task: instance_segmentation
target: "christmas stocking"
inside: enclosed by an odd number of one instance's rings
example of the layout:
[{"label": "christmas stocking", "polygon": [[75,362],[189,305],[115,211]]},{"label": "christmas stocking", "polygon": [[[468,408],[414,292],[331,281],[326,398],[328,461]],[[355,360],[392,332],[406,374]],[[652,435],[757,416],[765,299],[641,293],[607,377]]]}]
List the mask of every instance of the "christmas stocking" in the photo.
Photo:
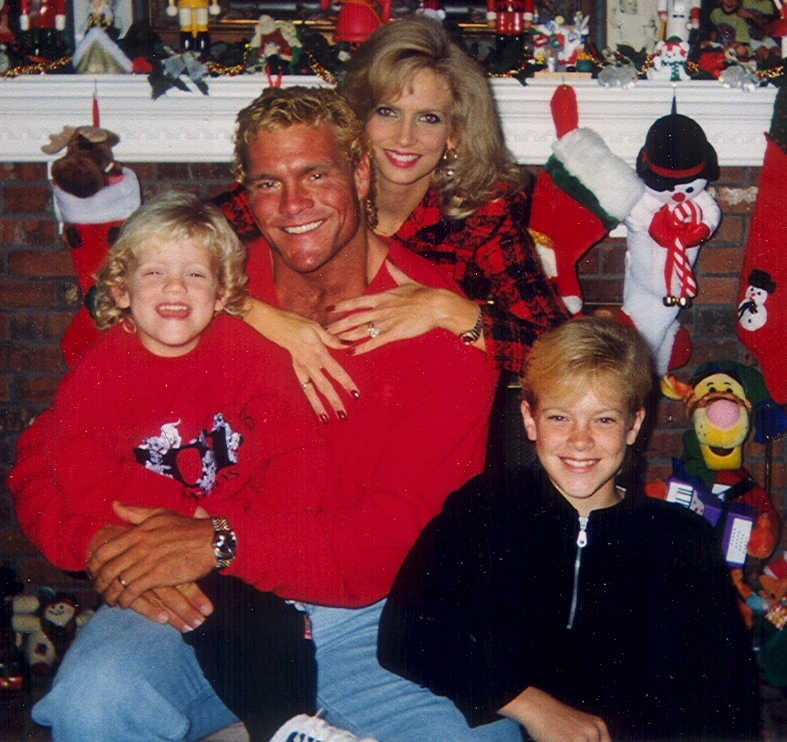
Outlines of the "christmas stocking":
[{"label": "christmas stocking", "polygon": [[787,313],[787,213],[784,203],[784,184],[787,179],[787,88],[780,87],[777,94],[759,185],[740,281],[738,296],[738,313],[737,334],[742,343],[758,358],[770,396],[780,405],[787,405],[787,339],[782,326]]},{"label": "christmas stocking", "polygon": [[575,316],[582,311],[583,299],[575,266],[586,252],[624,219],[639,200],[645,187],[632,168],[611,152],[601,137],[593,130],[579,127],[576,95],[574,89],[566,84],[556,87],[551,103],[558,139],[534,190],[529,228],[547,276],[551,279],[568,310]]},{"label": "christmas stocking", "polygon": [[70,248],[73,262],[84,300],[84,305],[66,331],[61,345],[66,363],[71,366],[83,351],[101,335],[95,324],[91,312],[94,301],[95,273],[103,263],[122,223],[140,204],[140,187],[135,172],[123,167],[121,176],[92,196],[81,198],[68,193],[53,183],[52,187],[56,211],[60,222],[63,239]]}]

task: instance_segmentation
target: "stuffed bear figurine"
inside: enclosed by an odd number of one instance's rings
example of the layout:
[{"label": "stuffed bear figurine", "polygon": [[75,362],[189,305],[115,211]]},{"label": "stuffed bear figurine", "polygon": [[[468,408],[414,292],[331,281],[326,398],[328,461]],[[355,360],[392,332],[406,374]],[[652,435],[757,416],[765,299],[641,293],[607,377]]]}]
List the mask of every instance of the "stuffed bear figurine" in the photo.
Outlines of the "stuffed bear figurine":
[{"label": "stuffed bear figurine", "polygon": [[719,224],[721,215],[718,205],[705,189],[708,182],[719,178],[717,155],[700,126],[693,119],[677,114],[674,101],[671,114],[657,120],[650,128],[637,160],[637,173],[646,186],[644,193],[624,221],[628,234],[621,319],[631,322],[642,334],[654,355],[657,373],[661,376],[688,363],[692,350],[689,335],[676,319],[680,308],[689,306],[697,292],[697,284],[692,270],[702,243],[708,240]]},{"label": "stuffed bear figurine", "polygon": [[50,143],[41,148],[46,154],[54,154],[66,149],[65,154],[51,164],[51,179],[55,208],[64,242],[69,246],[85,304],[66,331],[61,345],[66,362],[70,366],[100,335],[90,311],[94,294],[91,290],[95,285],[94,274],[103,263],[122,223],[141,203],[140,187],[135,173],[115,161],[112,150],[119,141],[118,136],[107,130],[92,126],[71,127],[66,126],[60,134],[50,136]]},{"label": "stuffed bear figurine", "polygon": [[71,595],[62,593],[58,594],[47,588],[40,590],[38,596],[28,595],[17,596],[13,600],[12,628],[24,638],[26,658],[31,671],[36,675],[45,676],[53,674],[79,630],[84,626],[93,614],[93,611],[79,611],[76,599]]}]

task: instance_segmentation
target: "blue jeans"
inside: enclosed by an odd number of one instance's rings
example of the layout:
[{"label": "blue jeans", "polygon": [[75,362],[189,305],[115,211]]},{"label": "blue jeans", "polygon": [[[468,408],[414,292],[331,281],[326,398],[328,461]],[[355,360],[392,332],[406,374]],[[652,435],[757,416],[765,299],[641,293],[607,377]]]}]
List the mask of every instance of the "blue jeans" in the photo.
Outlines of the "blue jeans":
[{"label": "blue jeans", "polygon": [[54,681],[52,689],[33,709],[32,716],[37,723],[52,727],[53,742],[155,742],[162,741],[195,742],[238,721],[217,696],[205,678],[195,658],[193,649],[184,642],[180,633],[172,627],[159,625],[131,610],[122,610],[103,606],[79,634],[67,653]]},{"label": "blue jeans", "polygon": [[384,742],[523,742],[518,724],[506,719],[473,729],[469,728],[463,716],[450,701],[383,669],[377,661],[377,637],[379,620],[384,601],[362,609],[346,609],[306,606],[312,623],[318,669],[318,705],[323,709],[326,720],[336,726],[347,729],[361,736],[372,736]]},{"label": "blue jeans", "polygon": [[[35,722],[53,728],[53,742],[156,742],[166,740],[194,742],[237,721],[205,679],[192,650],[173,627],[159,625],[131,611],[104,607],[91,619],[70,648],[56,676],[52,690],[32,709]],[[451,702],[382,669],[376,660],[377,632],[382,602],[363,609],[308,608],[317,649],[318,679],[318,700],[331,724],[387,742],[522,742],[517,724],[505,720],[471,730]]]}]

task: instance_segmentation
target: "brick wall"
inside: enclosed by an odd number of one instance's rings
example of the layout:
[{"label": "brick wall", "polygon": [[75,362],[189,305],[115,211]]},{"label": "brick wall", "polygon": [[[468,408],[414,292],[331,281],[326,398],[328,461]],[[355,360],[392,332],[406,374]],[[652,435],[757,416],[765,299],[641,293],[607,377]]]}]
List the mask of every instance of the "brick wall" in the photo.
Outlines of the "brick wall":
[{"label": "brick wall", "polygon": [[[0,509],[0,561],[6,561],[28,586],[68,587],[91,600],[89,587],[48,566],[17,529],[5,481],[13,460],[17,436],[48,403],[64,370],[59,350],[59,339],[81,300],[68,253],[59,241],[44,164],[0,164],[0,308],[0,425],[2,429]],[[712,189],[725,215],[719,231],[701,250],[697,270],[700,294],[692,309],[683,311],[682,319],[691,331],[695,348],[691,366],[680,374],[684,379],[693,366],[710,359],[730,359],[753,365],[755,361],[735,338],[735,305],[740,267],[759,174],[759,168],[723,168],[720,181]],[[193,190],[206,199],[229,186],[229,165],[134,164],[146,196],[167,186]],[[612,237],[592,249],[580,264],[580,274],[587,303],[621,303],[625,239]],[[646,453],[651,477],[666,477],[671,471],[671,457],[682,455],[681,435],[687,424],[681,404],[663,399],[659,406],[658,419]],[[771,476],[774,504],[783,513],[787,494],[787,453],[784,441],[773,444]],[[746,464],[758,482],[765,484],[765,447],[750,441],[746,448]]]}]

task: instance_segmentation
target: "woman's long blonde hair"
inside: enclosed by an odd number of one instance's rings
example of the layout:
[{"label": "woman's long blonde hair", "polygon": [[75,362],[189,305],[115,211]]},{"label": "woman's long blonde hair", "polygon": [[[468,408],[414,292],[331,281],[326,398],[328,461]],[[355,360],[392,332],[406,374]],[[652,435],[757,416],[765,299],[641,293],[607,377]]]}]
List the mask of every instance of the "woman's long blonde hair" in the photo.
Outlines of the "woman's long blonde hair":
[{"label": "woman's long blonde hair", "polygon": [[338,89],[362,121],[366,123],[380,102],[398,99],[421,69],[430,68],[443,77],[449,87],[453,102],[449,117],[449,134],[456,140],[455,157],[437,168],[433,182],[441,198],[444,216],[464,218],[499,194],[501,181],[514,189],[522,188],[528,177],[515,163],[505,144],[496,107],[488,80],[482,68],[451,40],[447,32],[438,22],[422,17],[407,17],[382,26],[354,52],[341,74]]}]

